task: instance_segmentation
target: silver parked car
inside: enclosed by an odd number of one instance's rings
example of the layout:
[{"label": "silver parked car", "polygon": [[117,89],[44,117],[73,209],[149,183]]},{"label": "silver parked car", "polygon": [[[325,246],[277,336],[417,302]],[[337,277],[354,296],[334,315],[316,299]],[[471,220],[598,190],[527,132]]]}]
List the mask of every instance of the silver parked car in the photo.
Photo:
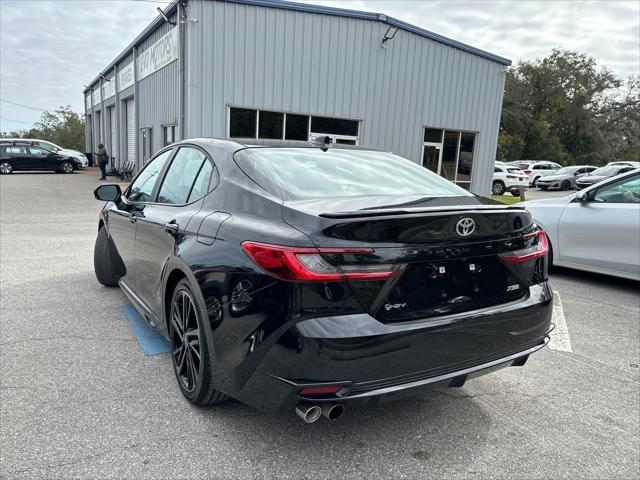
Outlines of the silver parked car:
[{"label": "silver parked car", "polygon": [[575,187],[576,179],[581,176],[592,172],[598,168],[594,166],[584,165],[580,165],[578,166],[570,166],[564,167],[550,175],[538,179],[536,184],[537,188],[544,190],[550,189],[548,190],[559,189],[564,191],[576,188]]},{"label": "silver parked car", "polygon": [[535,222],[546,231],[550,242],[550,257],[555,265],[640,280],[640,170],[636,169],[630,172],[618,176],[565,197],[530,201],[522,204],[531,212]]}]

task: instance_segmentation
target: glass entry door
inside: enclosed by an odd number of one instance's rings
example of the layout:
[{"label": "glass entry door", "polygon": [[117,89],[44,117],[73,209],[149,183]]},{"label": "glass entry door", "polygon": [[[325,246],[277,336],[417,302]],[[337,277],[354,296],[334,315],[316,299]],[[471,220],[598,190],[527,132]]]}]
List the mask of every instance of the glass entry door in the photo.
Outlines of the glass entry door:
[{"label": "glass entry door", "polygon": [[440,171],[441,155],[441,144],[423,144],[423,158],[422,165],[426,168],[432,171],[438,175]]}]

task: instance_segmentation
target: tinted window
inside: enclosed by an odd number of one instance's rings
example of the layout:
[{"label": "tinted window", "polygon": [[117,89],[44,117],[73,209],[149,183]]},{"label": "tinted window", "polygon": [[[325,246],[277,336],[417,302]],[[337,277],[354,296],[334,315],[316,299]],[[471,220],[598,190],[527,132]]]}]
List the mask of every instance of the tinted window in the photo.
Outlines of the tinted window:
[{"label": "tinted window", "polygon": [[425,128],[424,141],[426,142],[437,143],[441,143],[442,141],[442,129]]},{"label": "tinted window", "polygon": [[235,156],[236,161],[242,170],[257,183],[271,193],[284,199],[316,197],[337,197],[393,195],[445,196],[469,196],[468,192],[413,162],[389,153],[357,150],[332,149],[326,152],[311,148],[249,148],[238,152]]},{"label": "tinted window", "polygon": [[305,115],[287,114],[286,119],[285,140],[297,140],[304,141],[308,140],[309,117]]},{"label": "tinted window", "polygon": [[155,185],[158,179],[159,174],[167,160],[171,157],[172,150],[164,152],[148,162],[146,166],[136,178],[130,187],[127,197],[127,199],[133,202],[147,202],[151,200],[151,196]]},{"label": "tinted window", "polygon": [[236,108],[230,108],[230,126],[229,137],[244,137],[255,138],[256,134],[256,110]]},{"label": "tinted window", "polygon": [[214,168],[210,161],[205,161],[200,170],[194,184],[190,195],[189,196],[188,203],[192,202],[199,199],[205,195],[209,190],[210,182]]},{"label": "tinted window", "polygon": [[185,204],[189,198],[193,186],[199,171],[206,157],[200,150],[188,147],[182,147],[179,150],[169,168],[164,179],[158,195],[157,202],[171,204]]},{"label": "tinted window", "polygon": [[259,120],[258,137],[266,139],[282,139],[283,137],[284,114],[279,112],[259,111]]},{"label": "tinted window", "polygon": [[315,133],[322,133],[338,135],[357,136],[358,134],[358,123],[357,121],[323,117],[311,117],[311,131]]}]

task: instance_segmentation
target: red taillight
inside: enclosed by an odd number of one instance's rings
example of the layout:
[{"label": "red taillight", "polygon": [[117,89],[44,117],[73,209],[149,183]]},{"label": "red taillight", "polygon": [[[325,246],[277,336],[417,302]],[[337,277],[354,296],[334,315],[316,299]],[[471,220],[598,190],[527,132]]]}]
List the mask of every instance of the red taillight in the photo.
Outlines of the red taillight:
[{"label": "red taillight", "polygon": [[388,265],[373,264],[357,265],[343,265],[337,266],[327,262],[321,254],[345,255],[354,254],[372,254],[375,250],[371,248],[350,248],[346,249],[334,248],[320,249],[304,247],[290,247],[246,241],[242,243],[242,248],[255,264],[268,274],[283,280],[305,282],[323,282],[342,281],[347,279],[356,280],[377,280],[389,278],[396,272]]},{"label": "red taillight", "polygon": [[499,255],[503,260],[509,263],[519,263],[524,262],[545,256],[548,253],[549,247],[547,236],[543,230],[538,230],[524,236],[525,244],[525,248],[516,251],[503,253]]},{"label": "red taillight", "polygon": [[516,179],[519,178],[515,175],[508,174],[507,173],[506,178],[512,179]]},{"label": "red taillight", "polygon": [[525,170],[522,172],[528,175],[531,174],[532,170],[528,169],[526,170]]},{"label": "red taillight", "polygon": [[314,396],[333,395],[342,389],[344,385],[326,385],[322,386],[304,387],[298,393],[298,395],[303,396]]}]

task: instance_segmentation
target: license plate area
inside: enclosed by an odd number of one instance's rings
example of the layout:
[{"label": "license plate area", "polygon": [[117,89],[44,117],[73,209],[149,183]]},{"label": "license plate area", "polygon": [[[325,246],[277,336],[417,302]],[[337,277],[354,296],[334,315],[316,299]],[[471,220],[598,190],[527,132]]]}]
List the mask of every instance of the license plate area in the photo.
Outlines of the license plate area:
[{"label": "license plate area", "polygon": [[392,288],[386,299],[373,314],[378,319],[386,323],[405,321],[415,318],[433,317],[472,310],[517,300],[523,297],[528,289],[522,280],[518,278],[496,257],[491,256],[474,259],[412,264],[408,266]]}]

